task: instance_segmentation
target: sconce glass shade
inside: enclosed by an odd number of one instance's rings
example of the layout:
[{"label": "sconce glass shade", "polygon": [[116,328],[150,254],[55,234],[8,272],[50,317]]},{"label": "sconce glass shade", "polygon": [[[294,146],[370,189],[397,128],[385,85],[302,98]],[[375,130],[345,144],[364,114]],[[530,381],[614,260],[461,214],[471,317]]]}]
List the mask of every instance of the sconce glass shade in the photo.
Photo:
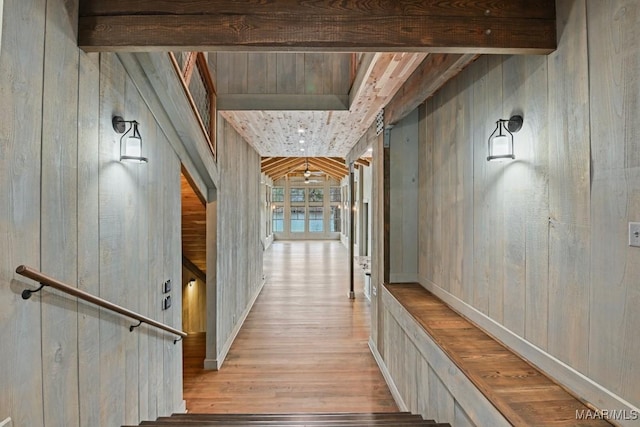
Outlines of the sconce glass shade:
[{"label": "sconce glass shade", "polygon": [[500,161],[508,159],[515,159],[513,143],[513,132],[516,132],[520,130],[522,126],[523,120],[521,116],[513,116],[509,119],[501,119],[496,122],[496,128],[488,139],[488,154],[487,161]]},{"label": "sconce glass shade", "polygon": [[[120,139],[120,160],[124,161],[141,163],[145,163],[149,160],[142,156],[142,139],[138,129],[139,122],[135,121],[125,121],[121,116],[114,116],[112,122],[114,129],[117,133],[124,133]],[[126,123],[130,124],[129,129],[125,131]]]},{"label": "sconce glass shade", "polygon": [[196,283],[196,279],[194,278],[190,278],[190,280],[188,282],[189,287],[194,287],[192,286]]}]

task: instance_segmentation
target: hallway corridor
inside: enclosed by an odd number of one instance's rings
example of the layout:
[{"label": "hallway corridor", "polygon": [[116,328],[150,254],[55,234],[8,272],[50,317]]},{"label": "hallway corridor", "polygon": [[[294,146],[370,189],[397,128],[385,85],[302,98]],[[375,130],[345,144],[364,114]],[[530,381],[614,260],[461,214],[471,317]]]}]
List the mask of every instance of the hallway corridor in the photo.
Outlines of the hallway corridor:
[{"label": "hallway corridor", "polygon": [[185,342],[185,364],[184,395],[189,412],[200,413],[359,412],[371,412],[398,411],[394,401],[367,345],[369,334],[369,305],[363,294],[362,272],[356,268],[356,301],[348,300],[349,278],[348,251],[339,241],[288,242],[276,241],[265,253],[266,285],[237,337],[220,372],[203,371],[204,337],[192,337]]}]

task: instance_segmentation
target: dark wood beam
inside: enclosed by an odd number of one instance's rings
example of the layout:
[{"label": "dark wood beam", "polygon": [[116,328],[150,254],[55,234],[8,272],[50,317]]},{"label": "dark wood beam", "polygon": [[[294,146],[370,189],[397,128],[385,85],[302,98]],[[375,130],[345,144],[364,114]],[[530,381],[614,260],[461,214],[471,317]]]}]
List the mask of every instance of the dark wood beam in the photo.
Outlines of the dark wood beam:
[{"label": "dark wood beam", "polygon": [[460,0],[455,2],[402,0],[393,1],[379,0],[347,0],[338,2],[331,0],[308,1],[298,0],[249,0],[241,2],[188,0],[81,0],[77,44],[86,51],[160,51],[183,50],[204,51],[227,50],[309,50],[350,52],[357,51],[410,51],[520,54],[525,53],[546,54],[556,49],[555,0],[520,0],[506,1],[484,0]]},{"label": "dark wood beam", "polygon": [[272,166],[264,170],[265,173],[271,177],[274,181],[280,178],[286,174],[286,173],[299,167],[305,163],[304,158],[289,157],[285,162]]},{"label": "dark wood beam", "polygon": [[204,283],[206,283],[206,274],[185,256],[183,254],[182,258],[182,262],[183,266],[192,272],[198,278]]},{"label": "dark wood beam", "polygon": [[439,89],[442,85],[459,73],[465,67],[478,57],[472,54],[430,54],[425,59],[398,91],[384,109],[384,118],[385,124],[395,124],[416,108]]}]

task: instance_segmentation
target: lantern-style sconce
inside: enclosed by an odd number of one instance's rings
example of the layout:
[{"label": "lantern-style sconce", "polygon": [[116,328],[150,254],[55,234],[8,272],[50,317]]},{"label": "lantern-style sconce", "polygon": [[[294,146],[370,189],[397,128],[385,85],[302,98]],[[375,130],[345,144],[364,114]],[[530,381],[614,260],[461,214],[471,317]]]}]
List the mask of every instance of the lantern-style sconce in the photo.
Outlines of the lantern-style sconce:
[{"label": "lantern-style sconce", "polygon": [[196,282],[196,279],[194,278],[190,278],[188,282],[188,286],[191,287],[193,287]]},{"label": "lantern-style sconce", "polygon": [[[120,116],[114,116],[112,119],[112,124],[113,128],[116,133],[123,134],[120,139],[120,160],[141,163],[146,163],[148,159],[142,156],[142,139],[138,129],[139,122],[135,121],[126,121]],[[127,130],[127,124],[129,125]]]},{"label": "lantern-style sconce", "polygon": [[508,119],[499,119],[496,123],[496,128],[488,139],[488,154],[487,161],[499,161],[507,159],[515,159],[513,144],[513,133],[517,132],[522,128],[523,122],[523,117],[519,115],[515,115]]}]

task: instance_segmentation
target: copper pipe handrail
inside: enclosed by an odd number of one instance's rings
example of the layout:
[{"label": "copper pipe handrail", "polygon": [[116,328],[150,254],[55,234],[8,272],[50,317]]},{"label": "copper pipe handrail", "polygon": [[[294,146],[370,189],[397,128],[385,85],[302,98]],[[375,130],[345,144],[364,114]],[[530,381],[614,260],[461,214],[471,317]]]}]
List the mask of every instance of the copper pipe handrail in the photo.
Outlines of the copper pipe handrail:
[{"label": "copper pipe handrail", "polygon": [[50,286],[64,292],[96,305],[110,310],[138,321],[139,325],[131,325],[130,331],[144,323],[179,336],[180,338],[174,340],[174,344],[178,341],[187,336],[189,334],[127,309],[103,299],[49,277],[34,269],[25,265],[21,265],[16,268],[16,273],[33,280],[39,282],[41,286],[35,290],[24,290],[22,294],[22,299],[29,299],[32,293],[38,292],[45,286]]}]

